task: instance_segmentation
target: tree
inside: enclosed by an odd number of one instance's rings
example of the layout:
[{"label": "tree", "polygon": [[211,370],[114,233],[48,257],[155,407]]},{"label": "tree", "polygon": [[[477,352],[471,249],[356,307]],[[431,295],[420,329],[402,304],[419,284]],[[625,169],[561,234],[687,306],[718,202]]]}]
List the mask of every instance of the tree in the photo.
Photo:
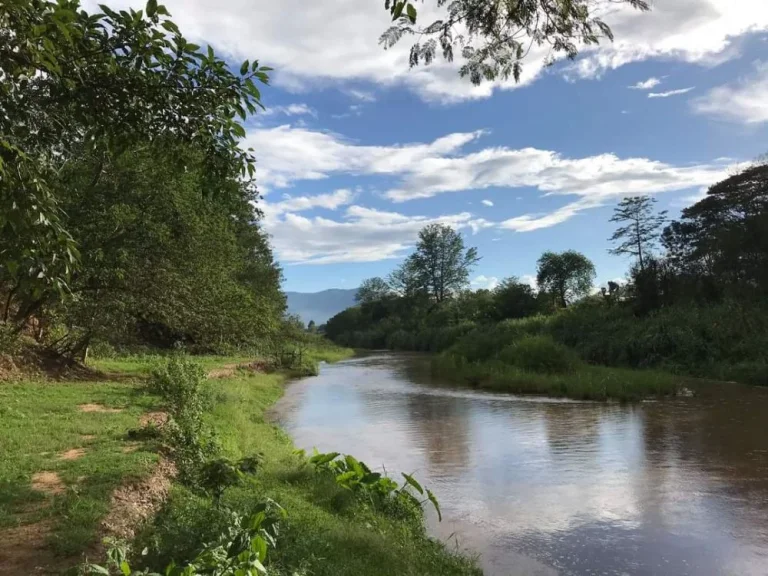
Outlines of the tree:
[{"label": "tree", "polygon": [[17,302],[16,309],[25,317],[39,308],[46,298],[65,295],[79,256],[76,244],[64,224],[56,182],[63,168],[85,153],[97,160],[86,186],[95,185],[101,177],[104,156],[168,136],[195,146],[204,154],[205,173],[210,182],[229,174],[232,167],[251,178],[256,160],[237,143],[246,134],[237,117],[243,120],[260,106],[260,94],[255,82],[266,83],[268,69],[247,61],[235,72],[209,48],[205,52],[185,39],[168,16],[167,10],[155,0],[148,0],[145,10],[114,11],[101,5],[102,13],[90,14],[80,9],[78,0],[14,0],[0,3],[0,139],[0,290],[6,289]]},{"label": "tree", "polygon": [[662,241],[667,251],[669,260],[679,272],[691,280],[698,279],[699,283],[708,283],[723,289],[768,289],[768,164],[757,164],[710,187],[705,198],[682,211],[681,220],[672,222],[663,232]]},{"label": "tree", "polygon": [[609,240],[617,245],[608,251],[612,254],[619,255],[627,254],[636,258],[641,271],[645,270],[645,263],[658,241],[661,228],[666,220],[667,211],[656,212],[652,209],[657,200],[649,196],[635,196],[624,198],[614,210],[614,214],[610,221],[616,223],[624,223],[624,225],[618,228]]},{"label": "tree", "polygon": [[468,77],[473,84],[478,85],[484,80],[508,79],[511,75],[516,81],[520,80],[523,60],[534,46],[548,45],[549,49],[547,64],[553,64],[561,54],[573,60],[582,48],[599,44],[601,38],[614,39],[611,30],[600,18],[601,9],[616,3],[623,3],[642,11],[650,10],[647,0],[529,0],[523,1],[449,0],[435,0],[437,7],[448,6],[446,15],[426,26],[417,26],[417,10],[415,0],[385,0],[385,8],[390,12],[394,25],[382,34],[379,41],[386,49],[392,47],[404,36],[414,36],[418,41],[411,47],[409,62],[411,67],[431,64],[439,49],[444,59],[450,62],[454,60],[454,49],[459,48],[464,62],[458,71],[462,77]]},{"label": "tree", "polygon": [[450,297],[468,285],[470,271],[480,259],[475,248],[466,249],[461,235],[448,225],[440,224],[430,224],[421,230],[415,252],[408,257],[395,276],[408,292],[422,292],[434,301],[439,303]]},{"label": "tree", "polygon": [[502,281],[493,291],[495,313],[498,320],[502,320],[512,318],[521,318],[535,314],[539,311],[539,305],[534,291],[532,287],[526,283],[522,283],[515,277],[510,277]]},{"label": "tree", "polygon": [[314,320],[310,320],[307,325],[307,331],[311,333],[317,332],[317,328]]},{"label": "tree", "polygon": [[570,303],[581,297],[588,295],[591,289],[596,274],[594,265],[587,257],[577,251],[568,251],[557,253],[547,251],[537,261],[537,280],[540,290],[552,294],[558,304],[564,308]]},{"label": "tree", "polygon": [[355,297],[356,302],[363,304],[369,303],[381,300],[383,299],[392,293],[392,289],[388,283],[383,279],[379,277],[374,277],[363,281],[357,291]]}]

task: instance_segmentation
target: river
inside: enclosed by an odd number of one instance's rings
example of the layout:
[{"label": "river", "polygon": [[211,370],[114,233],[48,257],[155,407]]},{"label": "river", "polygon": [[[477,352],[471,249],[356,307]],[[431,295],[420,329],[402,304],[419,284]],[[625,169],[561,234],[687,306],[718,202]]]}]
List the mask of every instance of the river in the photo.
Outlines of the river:
[{"label": "river", "polygon": [[298,447],[353,454],[373,467],[385,466],[388,474],[412,473],[438,495],[444,518],[440,524],[431,513],[427,520],[431,534],[476,555],[487,575],[660,575],[768,576],[768,390],[736,386],[706,386],[694,397],[628,405],[578,402],[490,393],[448,386],[432,379],[424,356],[381,353],[322,366],[320,375],[291,383],[273,413]]}]

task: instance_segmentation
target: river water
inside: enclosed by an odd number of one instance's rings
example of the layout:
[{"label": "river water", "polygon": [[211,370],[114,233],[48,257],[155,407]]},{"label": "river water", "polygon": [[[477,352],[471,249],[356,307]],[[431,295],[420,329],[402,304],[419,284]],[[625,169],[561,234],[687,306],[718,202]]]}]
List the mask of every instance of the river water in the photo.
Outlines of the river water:
[{"label": "river water", "polygon": [[768,576],[768,390],[736,386],[707,386],[695,397],[627,405],[577,402],[489,393],[450,386],[430,378],[427,358],[418,355],[376,354],[322,367],[319,376],[291,383],[275,410],[276,418],[301,448],[353,454],[375,468],[385,466],[388,474],[411,473],[435,492],[443,510],[443,523],[428,515],[430,533],[479,557],[480,564],[488,575],[696,575]]}]

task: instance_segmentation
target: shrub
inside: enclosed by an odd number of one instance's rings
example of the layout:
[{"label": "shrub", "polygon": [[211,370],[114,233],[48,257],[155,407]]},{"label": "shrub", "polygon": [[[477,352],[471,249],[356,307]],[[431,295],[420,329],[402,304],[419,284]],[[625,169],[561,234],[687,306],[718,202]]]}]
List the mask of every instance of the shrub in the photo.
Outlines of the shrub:
[{"label": "shrub", "polygon": [[501,350],[499,357],[501,361],[526,371],[553,374],[560,374],[570,372],[578,368],[580,363],[578,356],[570,349],[562,344],[555,342],[550,336],[526,336]]}]

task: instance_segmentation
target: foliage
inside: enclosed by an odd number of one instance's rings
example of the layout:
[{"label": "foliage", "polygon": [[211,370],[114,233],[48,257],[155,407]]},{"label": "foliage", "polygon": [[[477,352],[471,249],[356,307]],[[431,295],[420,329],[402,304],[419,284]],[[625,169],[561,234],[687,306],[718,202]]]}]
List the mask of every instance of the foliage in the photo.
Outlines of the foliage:
[{"label": "foliage", "polygon": [[[442,520],[439,504],[433,493],[428,489],[423,488],[418,481],[414,479],[412,475],[402,473],[405,482],[401,485],[387,476],[377,472],[373,472],[366,464],[350,455],[343,456],[336,452],[326,453],[315,452],[307,461],[318,470],[332,474],[338,485],[349,491],[362,494],[364,498],[384,506],[391,505],[391,500],[399,500],[413,503],[421,506],[427,502],[431,503],[438,515],[438,519]],[[411,488],[419,496],[426,496],[425,500],[421,501],[410,492]],[[299,451],[300,456],[304,456],[303,452]]]},{"label": "foliage", "polygon": [[609,240],[617,245],[609,251],[613,254],[620,255],[626,254],[636,258],[640,271],[644,271],[646,261],[651,255],[660,235],[660,230],[666,220],[666,210],[655,214],[652,208],[657,199],[649,196],[634,196],[623,199],[615,209],[610,222],[625,224],[616,230]]},{"label": "foliage", "polygon": [[355,296],[356,302],[363,304],[369,303],[383,299],[392,294],[392,290],[389,284],[383,279],[379,277],[373,277],[375,278],[366,279],[362,282]]},{"label": "foliage", "polygon": [[480,259],[475,248],[465,249],[463,238],[450,226],[442,224],[429,224],[419,232],[419,240],[414,251],[390,278],[390,284],[396,286],[395,290],[402,294],[422,294],[439,303],[457,293],[469,283],[469,272]]},{"label": "foliage", "polygon": [[[179,566],[172,562],[163,570],[163,576],[253,576],[272,573],[264,566],[269,550],[277,545],[281,521],[286,515],[286,511],[271,499],[256,506],[255,513],[246,518],[235,512],[230,511],[230,520],[226,530],[212,543],[206,544],[193,560],[187,564]],[[87,563],[80,567],[79,573],[84,576],[107,575],[113,574],[127,576],[162,576],[158,573],[148,570],[133,571],[128,562],[129,549],[126,544],[107,540],[107,565],[103,566]]]},{"label": "foliage", "polygon": [[[418,40],[411,48],[409,61],[411,67],[431,64],[439,50],[446,61],[454,61],[454,50],[458,48],[464,61],[459,71],[461,77],[468,77],[475,86],[484,81],[505,80],[512,76],[516,81],[520,81],[523,60],[533,47],[547,46],[550,52],[547,62],[551,65],[561,54],[573,60],[581,49],[598,44],[601,38],[614,39],[611,30],[600,18],[601,8],[609,5],[609,1],[575,0],[565,2],[554,0],[532,0],[524,2],[487,2],[483,0],[436,0],[437,8],[447,8],[440,18],[426,26],[417,26],[418,13],[415,0],[385,0],[385,7],[390,13],[394,24],[380,37],[380,43],[386,48],[393,46],[404,36],[413,36]],[[649,4],[644,0],[619,0],[638,10],[649,10]]]},{"label": "foliage", "polygon": [[537,280],[540,290],[552,294],[557,304],[563,308],[578,299],[587,295],[591,290],[596,273],[593,263],[585,256],[575,251],[570,250],[561,253],[545,252],[539,259],[537,263]]},{"label": "foliage", "polygon": [[499,357],[502,361],[526,371],[550,374],[565,374],[577,369],[580,365],[579,359],[575,352],[563,345],[556,342],[549,336],[539,335],[541,336],[525,336],[504,348],[499,352]]},{"label": "foliage", "polygon": [[78,248],[63,218],[58,182],[60,169],[87,154],[96,159],[97,169],[90,174],[95,184],[101,175],[100,159],[138,144],[169,137],[192,146],[202,153],[206,176],[212,181],[233,171],[251,177],[255,158],[237,145],[246,132],[235,117],[243,119],[261,105],[256,81],[266,83],[268,69],[246,61],[236,74],[208,48],[207,53],[185,39],[157,0],[150,0],[143,11],[128,10],[116,12],[102,5],[103,13],[89,14],[74,0],[13,0],[0,6],[0,74],[3,79],[0,95],[4,112],[0,121],[0,275],[0,283],[17,301],[15,320],[20,322],[39,309],[41,299],[66,295],[68,282],[78,262]]},{"label": "foliage", "polygon": [[520,282],[516,277],[510,277],[502,281],[493,291],[493,296],[494,316],[496,320],[503,320],[513,318],[521,318],[534,315],[541,310],[541,304],[537,298],[534,290],[530,285]]},{"label": "foliage", "polygon": [[182,481],[194,486],[209,487],[200,485],[206,477],[204,468],[206,461],[218,455],[220,451],[219,443],[212,429],[204,420],[204,413],[213,406],[212,394],[206,386],[206,374],[199,365],[181,355],[176,355],[169,358],[167,362],[153,370],[147,386],[148,391],[159,395],[163,398],[169,418],[167,423],[163,426],[163,435],[170,448],[171,455],[179,471],[179,476]]}]

